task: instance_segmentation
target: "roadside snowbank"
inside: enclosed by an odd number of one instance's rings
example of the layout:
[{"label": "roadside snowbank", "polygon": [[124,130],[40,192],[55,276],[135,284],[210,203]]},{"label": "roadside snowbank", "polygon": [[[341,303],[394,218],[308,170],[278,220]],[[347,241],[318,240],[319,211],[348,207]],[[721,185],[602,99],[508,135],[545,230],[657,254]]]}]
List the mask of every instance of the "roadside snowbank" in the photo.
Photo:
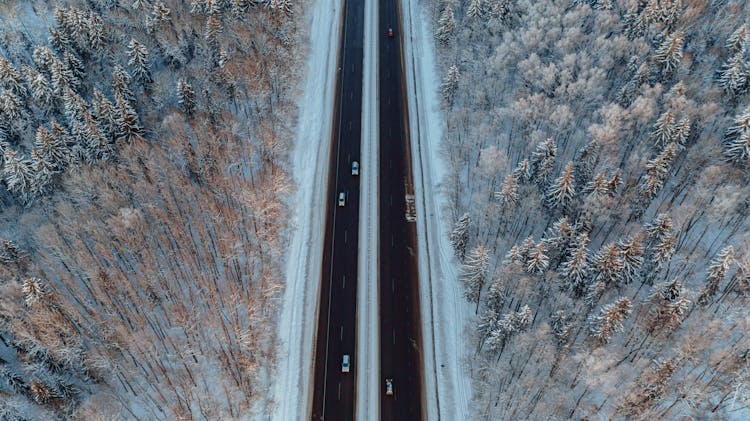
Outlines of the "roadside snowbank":
[{"label": "roadside snowbank", "polygon": [[277,373],[271,394],[276,405],[271,411],[271,419],[281,421],[306,419],[310,414],[313,362],[317,315],[317,307],[321,277],[321,260],[324,237],[325,201],[329,163],[330,139],[337,59],[340,38],[342,5],[340,0],[316,2],[309,17],[310,48],[306,69],[307,79],[302,96],[299,101],[299,117],[294,151],[292,155],[293,175],[298,190],[292,203],[294,214],[292,223],[295,227],[287,255],[286,282],[278,330],[279,345]]},{"label": "roadside snowbank", "polygon": [[426,413],[428,420],[453,420],[462,419],[469,414],[469,403],[471,399],[471,386],[469,372],[470,353],[464,341],[464,331],[472,312],[456,280],[457,268],[444,221],[451,220],[441,205],[448,202],[440,183],[449,173],[439,152],[444,120],[440,116],[440,102],[437,96],[439,82],[435,72],[435,52],[428,19],[418,0],[405,0],[401,3],[404,28],[405,65],[410,122],[410,132],[415,185],[418,229],[420,289],[425,379]]}]

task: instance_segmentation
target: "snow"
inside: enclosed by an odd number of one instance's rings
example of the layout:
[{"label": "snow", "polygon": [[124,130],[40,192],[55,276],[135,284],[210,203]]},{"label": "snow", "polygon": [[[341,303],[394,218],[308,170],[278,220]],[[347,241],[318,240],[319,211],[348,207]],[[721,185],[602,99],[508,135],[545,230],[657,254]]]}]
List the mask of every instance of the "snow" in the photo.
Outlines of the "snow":
[{"label": "snow", "polygon": [[435,52],[427,17],[417,0],[408,0],[401,3],[405,37],[404,42],[407,92],[410,120],[410,130],[416,198],[419,250],[420,293],[425,371],[426,418],[432,420],[449,420],[462,419],[470,413],[471,387],[469,372],[471,355],[464,339],[464,330],[468,325],[472,311],[457,281],[457,266],[448,238],[448,227],[443,223],[452,219],[443,204],[448,203],[445,190],[441,189],[441,181],[447,178],[448,170],[440,153],[443,126],[437,94],[439,82],[435,72]]},{"label": "snow", "polygon": [[329,2],[316,2],[309,17],[310,49],[306,70],[307,78],[302,96],[298,105],[300,110],[294,151],[292,155],[293,177],[298,188],[291,207],[295,210],[292,223],[294,227],[287,256],[286,277],[287,281],[278,328],[279,346],[276,378],[271,393],[276,406],[272,411],[272,419],[281,421],[305,419],[309,416],[312,397],[311,391],[314,349],[317,326],[317,308],[321,276],[321,262],[324,233],[325,207],[330,145],[330,139],[337,59],[340,37],[342,5],[340,0]]},{"label": "snow", "polygon": [[377,17],[377,2],[371,1],[365,3],[362,124],[362,139],[361,158],[363,162],[360,183],[359,264],[357,311],[357,349],[359,365],[357,377],[356,420],[379,420],[380,386],[379,346],[378,257],[378,223],[379,219],[377,201],[379,195],[377,175],[378,171],[378,120],[377,81],[377,48],[378,44]]}]

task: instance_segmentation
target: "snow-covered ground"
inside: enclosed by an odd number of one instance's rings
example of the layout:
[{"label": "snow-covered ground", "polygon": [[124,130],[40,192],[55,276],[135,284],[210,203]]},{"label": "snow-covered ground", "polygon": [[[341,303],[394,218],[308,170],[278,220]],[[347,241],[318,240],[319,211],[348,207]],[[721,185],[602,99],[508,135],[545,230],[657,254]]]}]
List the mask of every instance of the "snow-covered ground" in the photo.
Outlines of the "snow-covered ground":
[{"label": "snow-covered ground", "polygon": [[[448,172],[438,151],[442,130],[431,31],[418,0],[405,0],[402,4],[409,112],[417,198],[418,224],[425,374],[426,414],[429,420],[458,420],[467,414],[471,393],[469,370],[470,354],[461,338],[471,311],[456,280],[456,266],[443,221],[449,220],[441,206],[446,200],[439,184]],[[300,114],[296,145],[293,156],[294,176],[298,189],[294,199],[294,230],[287,258],[287,281],[279,328],[280,345],[278,370],[272,393],[276,404],[271,414],[274,420],[306,419],[310,410],[313,361],[324,232],[325,205],[337,52],[339,48],[342,6],[340,1],[316,3],[310,17],[311,41],[307,67],[308,77],[300,104]],[[379,419],[379,344],[377,276],[378,258],[377,159],[378,155],[377,98],[377,2],[369,1],[365,4],[365,19],[360,208],[357,344],[357,393],[356,412],[358,421]]]},{"label": "snow-covered ground", "polygon": [[359,262],[357,312],[357,349],[359,365],[357,371],[356,419],[361,420],[379,420],[380,398],[379,334],[378,253],[378,233],[379,209],[377,200],[379,196],[378,183],[378,110],[377,77],[378,73],[377,58],[378,39],[377,20],[377,1],[367,1],[365,4],[363,82],[362,127],[362,146],[361,150],[362,170],[360,177]]},{"label": "snow-covered ground", "polygon": [[472,311],[456,279],[457,267],[444,222],[451,219],[442,205],[448,202],[441,184],[449,172],[439,151],[443,128],[438,93],[439,80],[436,75],[434,43],[428,19],[418,0],[405,0],[401,2],[404,28],[405,64],[410,123],[410,130],[417,212],[419,251],[420,292],[425,372],[426,415],[428,420],[458,420],[468,416],[471,397],[471,386],[469,372],[471,355],[464,341],[464,331]]},{"label": "snow-covered ground", "polygon": [[315,2],[309,18],[310,48],[306,69],[307,79],[299,105],[300,111],[295,146],[292,158],[294,179],[298,189],[291,205],[295,210],[293,222],[294,228],[287,256],[286,278],[287,282],[283,298],[283,307],[280,318],[278,337],[280,341],[277,372],[272,392],[276,407],[271,411],[272,419],[281,421],[306,419],[310,414],[312,376],[318,300],[320,284],[322,251],[324,236],[326,200],[330,145],[330,139],[337,60],[341,27],[342,4],[340,0]]}]

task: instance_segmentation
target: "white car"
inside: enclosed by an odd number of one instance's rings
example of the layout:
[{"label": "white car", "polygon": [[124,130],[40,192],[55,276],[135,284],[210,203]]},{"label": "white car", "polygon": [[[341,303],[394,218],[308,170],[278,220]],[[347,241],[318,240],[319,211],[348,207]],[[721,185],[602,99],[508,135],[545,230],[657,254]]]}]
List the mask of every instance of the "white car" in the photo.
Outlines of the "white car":
[{"label": "white car", "polygon": [[351,175],[354,176],[358,176],[359,174],[359,164],[357,161],[353,161],[352,163],[351,170]]},{"label": "white car", "polygon": [[348,354],[344,354],[342,358],[342,367],[341,369],[342,373],[346,373],[350,372],[350,357]]},{"label": "white car", "polygon": [[344,207],[346,202],[346,196],[344,192],[340,192],[338,198],[338,206],[340,207]]},{"label": "white car", "polygon": [[386,394],[387,396],[391,396],[394,394],[393,387],[393,380],[392,378],[388,378],[387,380],[386,378]]}]

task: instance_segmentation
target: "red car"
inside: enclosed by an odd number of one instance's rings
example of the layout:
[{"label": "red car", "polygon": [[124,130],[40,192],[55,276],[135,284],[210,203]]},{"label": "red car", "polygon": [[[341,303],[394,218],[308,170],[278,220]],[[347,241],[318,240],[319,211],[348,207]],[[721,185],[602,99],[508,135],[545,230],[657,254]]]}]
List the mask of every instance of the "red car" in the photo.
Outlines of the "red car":
[{"label": "red car", "polygon": [[390,38],[393,38],[394,36],[393,29],[389,27],[387,32],[387,36]]}]

